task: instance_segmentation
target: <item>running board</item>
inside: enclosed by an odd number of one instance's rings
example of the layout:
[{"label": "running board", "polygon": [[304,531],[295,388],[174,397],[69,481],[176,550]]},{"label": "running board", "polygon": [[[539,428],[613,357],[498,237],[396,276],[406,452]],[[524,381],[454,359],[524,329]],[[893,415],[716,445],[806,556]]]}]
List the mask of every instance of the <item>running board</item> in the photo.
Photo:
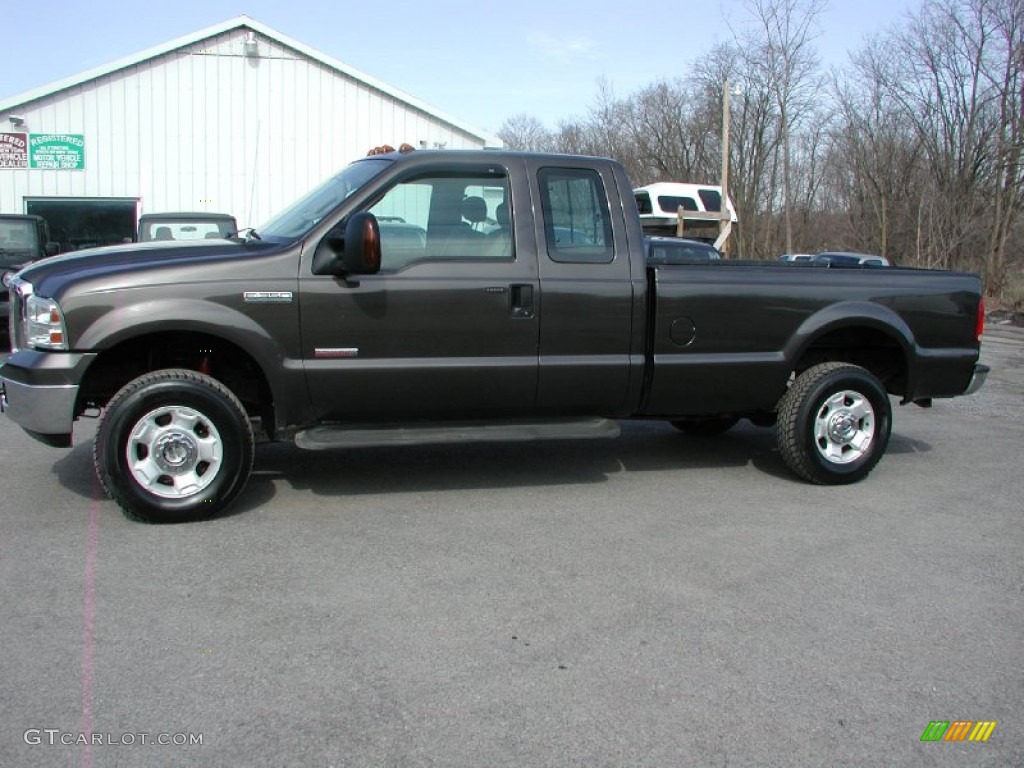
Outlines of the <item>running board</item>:
[{"label": "running board", "polygon": [[603,418],[530,422],[525,421],[428,423],[418,426],[362,425],[327,425],[314,427],[297,433],[294,440],[297,447],[307,450],[324,450],[344,448],[486,442],[504,442],[567,439],[616,438],[620,433],[619,423]]}]

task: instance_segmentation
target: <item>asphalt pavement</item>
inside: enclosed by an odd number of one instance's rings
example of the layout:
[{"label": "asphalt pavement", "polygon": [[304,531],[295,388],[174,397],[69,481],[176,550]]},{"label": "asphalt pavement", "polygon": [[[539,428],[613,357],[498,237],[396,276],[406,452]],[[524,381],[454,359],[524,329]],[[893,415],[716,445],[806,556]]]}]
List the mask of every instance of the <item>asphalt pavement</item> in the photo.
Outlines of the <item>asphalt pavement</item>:
[{"label": "asphalt pavement", "polygon": [[[90,463],[91,422],[81,424],[73,450],[44,448],[0,417],[0,453],[5,481],[0,506],[0,766],[1003,766],[1024,764],[1024,537],[1020,520],[1024,493],[1024,330],[995,326],[986,334],[982,359],[994,368],[985,388],[969,398],[896,408],[890,451],[868,479],[851,487],[819,488],[794,480],[778,457],[772,431],[745,424],[716,439],[694,439],[658,423],[628,423],[618,440],[378,449],[309,454],[285,445],[259,446],[254,478],[230,515],[208,522],[162,527],[131,522],[100,493]],[[921,741],[931,722],[996,722],[986,742]]]}]

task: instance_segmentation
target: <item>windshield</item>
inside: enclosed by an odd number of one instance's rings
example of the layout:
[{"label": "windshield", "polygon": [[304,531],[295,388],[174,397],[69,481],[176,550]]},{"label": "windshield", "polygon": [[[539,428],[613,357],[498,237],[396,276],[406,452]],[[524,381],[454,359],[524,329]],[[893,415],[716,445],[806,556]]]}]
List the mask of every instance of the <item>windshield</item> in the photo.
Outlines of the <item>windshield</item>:
[{"label": "windshield", "polygon": [[38,258],[41,254],[34,221],[0,219],[0,266],[8,267],[18,265],[32,259]]},{"label": "windshield", "polygon": [[380,159],[358,161],[347,166],[342,172],[331,178],[291,205],[257,230],[261,238],[274,238],[291,239],[299,237],[304,234],[341,203],[389,165],[392,161]]}]

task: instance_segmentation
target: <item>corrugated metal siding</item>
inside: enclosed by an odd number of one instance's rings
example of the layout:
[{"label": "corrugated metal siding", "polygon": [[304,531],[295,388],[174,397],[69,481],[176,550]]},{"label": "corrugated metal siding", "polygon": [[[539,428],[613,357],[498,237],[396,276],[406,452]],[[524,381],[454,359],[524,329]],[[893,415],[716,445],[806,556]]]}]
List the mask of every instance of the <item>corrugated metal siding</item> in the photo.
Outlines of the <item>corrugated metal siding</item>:
[{"label": "corrugated metal siding", "polygon": [[341,167],[380,144],[444,145],[451,149],[483,147],[482,140],[262,35],[257,35],[259,57],[245,56],[243,44],[250,30],[238,29],[19,107],[26,125],[14,130],[36,133],[80,133],[85,135],[85,171],[0,169],[0,212],[23,213],[25,197],[96,197],[139,198],[140,213],[176,210],[204,210],[234,213],[242,225],[257,225]]}]

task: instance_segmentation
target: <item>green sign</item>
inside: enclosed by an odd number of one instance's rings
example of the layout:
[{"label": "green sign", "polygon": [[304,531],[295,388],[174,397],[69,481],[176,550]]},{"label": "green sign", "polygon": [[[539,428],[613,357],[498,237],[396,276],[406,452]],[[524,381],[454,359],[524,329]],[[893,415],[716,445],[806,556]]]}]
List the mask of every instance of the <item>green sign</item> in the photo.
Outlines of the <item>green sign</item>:
[{"label": "green sign", "polygon": [[30,133],[29,138],[29,167],[33,169],[58,170],[83,170],[85,166],[84,159],[84,134],[42,134]]}]

